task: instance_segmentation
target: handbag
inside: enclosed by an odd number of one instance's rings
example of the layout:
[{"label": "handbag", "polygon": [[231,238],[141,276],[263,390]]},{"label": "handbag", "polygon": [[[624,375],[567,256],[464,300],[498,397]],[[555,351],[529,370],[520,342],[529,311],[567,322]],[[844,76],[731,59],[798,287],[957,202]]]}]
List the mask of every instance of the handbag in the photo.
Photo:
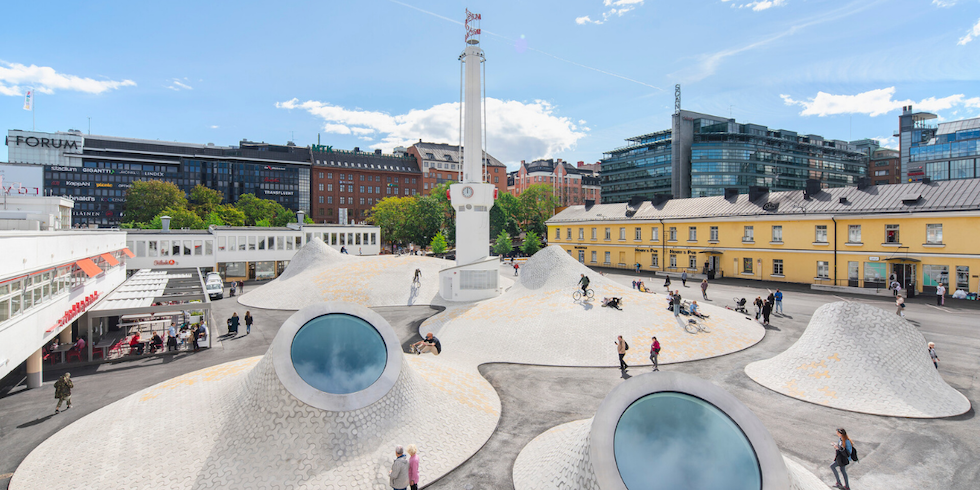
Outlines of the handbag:
[{"label": "handbag", "polygon": [[835,461],[839,467],[843,467],[849,464],[850,458],[845,449],[841,448],[836,448]]}]

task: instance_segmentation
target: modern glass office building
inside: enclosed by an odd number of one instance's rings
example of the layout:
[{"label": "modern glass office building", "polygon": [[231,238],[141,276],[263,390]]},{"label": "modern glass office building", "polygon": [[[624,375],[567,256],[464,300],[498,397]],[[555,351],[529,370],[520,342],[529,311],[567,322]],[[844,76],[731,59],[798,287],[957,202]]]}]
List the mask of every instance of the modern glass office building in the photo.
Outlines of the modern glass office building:
[{"label": "modern glass office building", "polygon": [[772,191],[805,189],[807,179],[817,179],[826,187],[854,185],[867,174],[868,156],[845,141],[827,140],[817,135],[802,135],[788,130],[770,130],[766,126],[738,123],[732,119],[686,111],[681,111],[674,115],[671,129],[627,139],[630,144],[605,154],[602,163],[602,203],[625,202],[637,195],[654,200],[658,194],[679,198],[724,195],[727,189],[734,189],[741,193],[748,193],[751,186],[765,187]]},{"label": "modern glass office building", "polygon": [[924,177],[934,181],[946,180],[969,179],[980,176],[980,118],[968,119],[941,123],[936,126],[929,123],[938,116],[928,113],[915,113],[909,105],[903,108],[903,113],[900,117],[899,132],[903,182],[921,181]]}]

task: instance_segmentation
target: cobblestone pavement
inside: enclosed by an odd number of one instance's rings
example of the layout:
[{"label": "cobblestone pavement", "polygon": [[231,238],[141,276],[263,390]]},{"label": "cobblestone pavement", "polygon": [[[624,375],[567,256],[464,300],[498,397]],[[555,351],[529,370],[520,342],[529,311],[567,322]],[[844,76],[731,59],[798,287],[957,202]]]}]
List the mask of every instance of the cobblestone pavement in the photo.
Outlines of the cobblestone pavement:
[{"label": "cobblestone pavement", "polygon": [[891,416],[932,418],[959,415],[971,409],[970,401],[944,381],[927,353],[927,341],[911,323],[891,312],[857,303],[836,302],[824,305],[814,313],[806,330],[797,342],[784,352],[772,358],[747,365],[745,371],[752,379],[766,387],[794,398],[845,410]]}]

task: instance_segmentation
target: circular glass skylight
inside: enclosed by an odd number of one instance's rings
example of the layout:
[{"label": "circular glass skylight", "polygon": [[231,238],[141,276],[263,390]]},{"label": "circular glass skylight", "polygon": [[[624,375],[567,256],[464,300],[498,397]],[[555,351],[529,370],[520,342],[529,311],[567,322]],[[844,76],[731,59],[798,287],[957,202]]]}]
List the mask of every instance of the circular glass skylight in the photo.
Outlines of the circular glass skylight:
[{"label": "circular glass skylight", "polygon": [[759,490],[762,486],[762,479],[758,460],[750,442],[735,422],[715,406],[699,398],[684,393],[660,392],[642,397],[629,406],[622,415],[615,430],[614,449],[617,468],[627,488],[633,490],[660,488],[675,490],[724,488],[730,490]]},{"label": "circular glass skylight", "polygon": [[334,394],[348,394],[361,391],[372,385],[382,374],[387,362],[387,351],[381,335],[372,325],[360,318],[346,314],[334,313],[313,318],[304,324],[294,336],[290,351],[290,356],[296,372],[306,383],[323,392]]}]

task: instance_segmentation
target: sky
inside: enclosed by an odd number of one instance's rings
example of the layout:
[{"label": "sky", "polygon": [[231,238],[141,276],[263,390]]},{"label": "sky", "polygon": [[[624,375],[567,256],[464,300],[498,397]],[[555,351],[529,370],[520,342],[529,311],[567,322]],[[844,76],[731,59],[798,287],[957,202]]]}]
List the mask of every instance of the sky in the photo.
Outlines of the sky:
[{"label": "sky", "polygon": [[[340,149],[391,149],[420,140],[455,144],[459,140],[460,54],[464,47],[465,9],[481,14],[481,45],[485,52],[487,150],[512,168],[542,157],[595,163],[607,152],[624,145],[625,138],[670,128],[675,83],[682,86],[682,108],[832,139],[874,138],[893,148],[901,106],[937,113],[941,122],[980,116],[980,0],[665,0],[461,1],[379,0],[302,2],[206,1],[131,2],[94,0],[83,2],[50,1],[43,9],[24,4],[4,10],[12,17],[0,34],[0,130],[32,128],[32,112],[23,110],[25,91],[35,89],[35,124],[38,131],[80,130],[91,134],[235,146],[243,139],[273,143],[324,144]],[[0,161],[7,161],[7,147],[1,146]]]}]

